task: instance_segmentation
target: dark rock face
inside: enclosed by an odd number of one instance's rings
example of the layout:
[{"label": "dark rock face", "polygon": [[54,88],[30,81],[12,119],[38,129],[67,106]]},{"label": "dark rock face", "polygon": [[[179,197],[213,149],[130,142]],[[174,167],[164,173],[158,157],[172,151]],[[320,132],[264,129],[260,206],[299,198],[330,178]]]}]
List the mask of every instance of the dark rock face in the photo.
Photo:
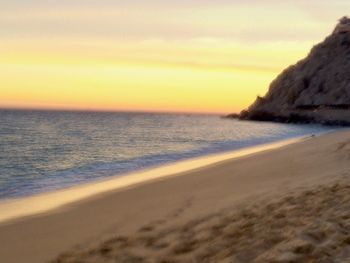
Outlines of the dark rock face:
[{"label": "dark rock face", "polygon": [[284,70],[270,85],[269,90],[264,98],[258,97],[256,101],[246,110],[240,113],[239,119],[301,123],[320,123],[334,125],[350,125],[350,19],[344,16],[339,22],[333,33],[329,36],[321,43],[313,47],[308,56],[304,59]]}]

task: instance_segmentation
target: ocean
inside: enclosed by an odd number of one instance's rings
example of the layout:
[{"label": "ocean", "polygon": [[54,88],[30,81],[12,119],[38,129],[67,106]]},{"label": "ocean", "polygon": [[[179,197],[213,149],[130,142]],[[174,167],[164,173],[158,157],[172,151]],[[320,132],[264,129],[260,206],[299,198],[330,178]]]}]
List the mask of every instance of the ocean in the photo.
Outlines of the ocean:
[{"label": "ocean", "polygon": [[111,112],[87,112],[0,110],[0,199],[12,199],[64,188],[113,176],[125,176],[129,173],[191,158],[231,151],[251,146],[297,137],[326,132],[332,128],[315,125],[299,125],[242,121],[221,118],[215,115],[174,114]]}]

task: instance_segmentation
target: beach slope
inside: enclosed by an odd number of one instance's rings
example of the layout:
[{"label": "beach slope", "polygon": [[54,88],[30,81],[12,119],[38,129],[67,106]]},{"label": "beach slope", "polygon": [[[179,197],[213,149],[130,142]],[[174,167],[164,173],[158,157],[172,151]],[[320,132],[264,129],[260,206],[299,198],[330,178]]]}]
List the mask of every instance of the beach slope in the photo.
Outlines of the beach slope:
[{"label": "beach slope", "polygon": [[47,213],[0,223],[0,262],[195,262],[346,262],[350,254],[350,131],[341,131],[312,138],[276,149],[218,163],[183,173],[177,176],[163,178],[150,182],[94,196]]}]

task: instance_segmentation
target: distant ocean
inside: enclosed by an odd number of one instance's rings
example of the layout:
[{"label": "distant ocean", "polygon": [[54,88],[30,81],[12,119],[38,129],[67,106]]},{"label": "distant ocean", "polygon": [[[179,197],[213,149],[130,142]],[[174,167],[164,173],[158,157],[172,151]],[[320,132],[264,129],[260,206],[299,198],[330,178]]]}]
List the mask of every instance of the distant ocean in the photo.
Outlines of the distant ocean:
[{"label": "distant ocean", "polygon": [[75,112],[38,111],[0,110],[0,198],[5,199],[25,196],[62,188],[116,175],[122,176],[134,171],[158,166],[186,159],[224,152],[290,138],[329,131],[330,128],[312,125],[293,125],[232,120],[210,115],[135,113]]}]

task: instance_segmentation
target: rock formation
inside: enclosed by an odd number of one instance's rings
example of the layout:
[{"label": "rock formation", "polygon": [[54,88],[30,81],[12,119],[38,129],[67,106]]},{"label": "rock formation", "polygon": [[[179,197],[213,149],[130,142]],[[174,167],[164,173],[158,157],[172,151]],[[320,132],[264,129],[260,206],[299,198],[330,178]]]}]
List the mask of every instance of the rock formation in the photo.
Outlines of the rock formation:
[{"label": "rock formation", "polygon": [[254,103],[246,110],[242,111],[239,116],[240,119],[286,122],[307,123],[320,123],[332,125],[350,125],[350,19],[344,16],[339,22],[332,34],[326,38],[323,42],[313,47],[308,56],[304,59],[286,69],[271,83],[267,94],[263,97],[258,97]]}]

